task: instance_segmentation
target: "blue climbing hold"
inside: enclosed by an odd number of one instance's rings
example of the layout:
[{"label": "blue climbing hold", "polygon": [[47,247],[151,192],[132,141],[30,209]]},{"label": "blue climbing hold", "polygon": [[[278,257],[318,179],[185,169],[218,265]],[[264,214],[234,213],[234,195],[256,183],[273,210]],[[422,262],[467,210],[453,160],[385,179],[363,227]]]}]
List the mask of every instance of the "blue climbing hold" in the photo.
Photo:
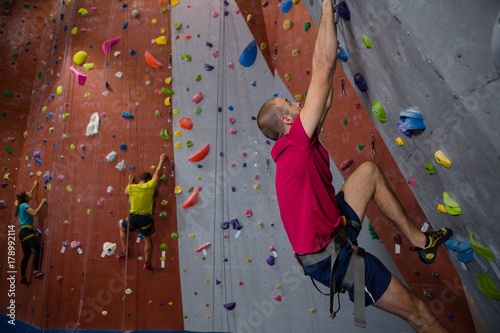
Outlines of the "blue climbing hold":
[{"label": "blue climbing hold", "polygon": [[426,128],[425,124],[423,120],[423,117],[420,111],[415,109],[405,109],[407,110],[402,110],[400,113],[400,118],[404,127],[410,130],[423,130]]},{"label": "blue climbing hold", "polygon": [[130,119],[134,119],[134,116],[131,114],[127,112],[123,111],[121,115],[123,118]]},{"label": "blue climbing hold", "polygon": [[291,0],[288,0],[286,1],[281,4],[281,9],[282,13],[288,13],[292,7],[293,4]]},{"label": "blue climbing hold", "polygon": [[125,144],[121,144],[119,148],[121,148],[119,149],[124,151],[127,150],[127,145]]},{"label": "blue climbing hold", "polygon": [[255,61],[257,57],[257,48],[256,41],[254,40],[248,44],[241,54],[238,60],[240,64],[244,67],[249,67],[254,64]]},{"label": "blue climbing hold", "polygon": [[125,22],[122,27],[123,30],[127,28],[128,26],[128,22]]},{"label": "blue climbing hold", "polygon": [[369,89],[368,88],[366,81],[365,81],[363,76],[359,73],[356,73],[354,76],[354,81],[356,85],[361,92],[365,92]]}]

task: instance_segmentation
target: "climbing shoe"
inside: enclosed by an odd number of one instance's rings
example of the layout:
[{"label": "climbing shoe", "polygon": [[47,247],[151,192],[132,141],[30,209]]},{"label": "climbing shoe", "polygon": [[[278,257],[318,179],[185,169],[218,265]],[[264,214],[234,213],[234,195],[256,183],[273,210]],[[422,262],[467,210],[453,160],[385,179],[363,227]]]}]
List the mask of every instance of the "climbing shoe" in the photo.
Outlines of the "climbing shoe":
[{"label": "climbing shoe", "polygon": [[120,253],[115,256],[116,259],[120,259],[127,258],[130,254],[129,250],[125,250],[127,251],[124,251]]},{"label": "climbing shoe", "polygon": [[143,267],[143,269],[148,270],[146,271],[153,273],[151,272],[155,272],[154,271],[150,264],[148,263],[150,262],[146,262]]},{"label": "climbing shoe", "polygon": [[430,232],[425,232],[427,239],[425,248],[415,247],[411,247],[410,250],[418,253],[420,260],[424,263],[428,265],[433,263],[436,257],[437,250],[439,246],[448,240],[453,234],[452,230],[448,228],[442,228],[438,230]]}]

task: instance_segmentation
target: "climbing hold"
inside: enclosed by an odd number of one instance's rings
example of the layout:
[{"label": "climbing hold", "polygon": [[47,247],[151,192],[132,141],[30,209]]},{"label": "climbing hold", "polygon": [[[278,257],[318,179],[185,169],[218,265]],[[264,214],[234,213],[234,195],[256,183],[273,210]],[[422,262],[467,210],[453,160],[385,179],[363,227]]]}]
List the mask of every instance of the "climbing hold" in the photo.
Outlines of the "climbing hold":
[{"label": "climbing hold", "polygon": [[353,164],[353,159],[351,158],[352,159],[348,159],[342,162],[340,167],[341,171],[345,171],[348,168]]},{"label": "climbing hold", "polygon": [[69,185],[67,185],[66,190],[69,194],[70,193],[74,191],[73,190],[71,186]]},{"label": "climbing hold", "polygon": [[114,151],[113,151],[109,153],[106,157],[107,162],[112,162],[116,159],[117,155],[118,154]]},{"label": "climbing hold", "polygon": [[165,211],[163,211],[159,213],[159,217],[163,218],[167,217],[167,212]]},{"label": "climbing hold", "polygon": [[291,20],[288,19],[283,22],[283,28],[285,31],[289,31],[293,26],[293,24]]},{"label": "climbing hold", "polygon": [[468,263],[472,261],[474,257],[474,252],[471,244],[470,241],[464,241],[459,243],[458,243],[456,248],[457,254],[457,258],[460,262],[464,263]]},{"label": "climbing hold", "polygon": [[461,208],[459,204],[451,198],[447,192],[443,192],[443,199],[445,206],[446,211],[451,215],[460,215],[462,211],[461,212]]},{"label": "climbing hold", "polygon": [[275,263],[275,257],[271,255],[266,261],[268,265],[273,266]]},{"label": "climbing hold", "polygon": [[204,65],[204,69],[207,71],[212,71],[214,68],[215,67],[209,64],[205,63]]},{"label": "climbing hold", "polygon": [[125,294],[130,295],[132,293],[132,289],[128,288],[125,290]]},{"label": "climbing hold", "polygon": [[438,212],[445,214],[447,213],[446,208],[445,209],[444,205],[440,204],[438,204],[437,208]]},{"label": "climbing hold", "polygon": [[295,49],[293,49],[292,52],[292,56],[295,57],[299,56],[300,52],[301,51],[297,48]]},{"label": "climbing hold", "polygon": [[405,135],[410,138],[412,137],[412,131],[406,128],[403,124],[398,122],[396,125],[399,131]]},{"label": "climbing hold", "polygon": [[75,150],[76,150],[76,146],[73,144],[71,144],[70,147],[70,149]]},{"label": "climbing hold", "polygon": [[127,112],[123,111],[122,111],[121,115],[123,118],[130,119],[134,119],[134,116],[131,114]]},{"label": "climbing hold", "polygon": [[415,109],[405,109],[407,110],[402,110],[400,113],[400,120],[401,120],[404,127],[410,130],[423,130],[426,128],[425,123],[424,123],[422,114],[419,110]]},{"label": "climbing hold", "polygon": [[125,24],[122,25],[122,30],[126,29],[128,26],[128,22],[127,21],[123,23]]},{"label": "climbing hold", "polygon": [[281,3],[281,9],[282,13],[288,13],[292,7],[292,1],[290,0],[285,0],[285,1]]},{"label": "climbing hold", "polygon": [[237,134],[237,130],[232,128],[229,129],[231,135],[232,134],[234,134],[232,135]]},{"label": "climbing hold", "polygon": [[176,30],[180,30],[182,26],[182,23],[174,23],[174,29]]},{"label": "climbing hold", "polygon": [[361,92],[365,92],[369,89],[368,88],[366,81],[365,81],[363,76],[359,73],[356,73],[354,76],[354,81],[356,85]]},{"label": "climbing hold", "polygon": [[87,15],[89,12],[89,11],[84,8],[80,8],[78,11],[78,13],[82,15],[83,16]]},{"label": "climbing hold", "polygon": [[171,140],[171,136],[169,134],[167,129],[162,129],[160,132],[160,137],[165,140]]},{"label": "climbing hold", "polygon": [[110,39],[106,41],[102,44],[102,49],[105,54],[108,54],[110,51],[112,46],[119,42],[121,40],[121,36],[117,36],[117,37]]},{"label": "climbing hold", "polygon": [[125,160],[123,160],[119,162],[115,167],[116,168],[121,172],[122,172],[126,169]]},{"label": "climbing hold", "polygon": [[194,113],[196,114],[200,114],[202,110],[201,107],[197,106],[196,108],[195,106]]},{"label": "climbing hold", "polygon": [[84,64],[86,60],[88,55],[87,54],[85,51],[80,51],[76,53],[75,54],[73,58],[74,63],[78,65],[83,65],[83,62]]},{"label": "climbing hold", "polygon": [[94,63],[89,63],[87,64],[83,64],[83,66],[85,70],[89,70],[94,69]]},{"label": "climbing hold", "polygon": [[154,42],[158,45],[166,45],[168,41],[168,38],[165,36],[160,36],[156,38],[155,37]]},{"label": "climbing hold", "polygon": [[289,73],[285,73],[284,75],[284,79],[287,81],[291,81],[291,75]]},{"label": "climbing hold", "polygon": [[200,76],[199,74],[195,76],[195,82],[197,82],[201,81],[202,78],[201,75]]},{"label": "climbing hold", "polygon": [[78,28],[77,27],[73,27],[71,30],[71,34],[74,36],[77,35],[78,31]]},{"label": "climbing hold", "polygon": [[472,232],[468,232],[468,237],[472,247],[475,253],[487,260],[491,262],[495,262],[491,249],[485,246],[480,243]]},{"label": "climbing hold", "polygon": [[171,97],[166,97],[164,101],[165,106],[170,106],[171,104]]},{"label": "climbing hold", "polygon": [[338,59],[344,62],[347,62],[349,57],[345,49],[341,43],[339,41],[338,46],[337,59]]},{"label": "climbing hold", "polygon": [[434,165],[433,166],[432,162],[429,162],[426,166],[425,168],[427,173],[430,175],[435,175],[436,173],[436,171]]},{"label": "climbing hold", "polygon": [[257,49],[256,40],[252,40],[243,51],[238,59],[239,63],[244,67],[249,67],[254,64],[255,61],[257,57]]},{"label": "climbing hold", "polygon": [[246,21],[249,22],[253,19],[253,18],[252,14],[248,14],[246,18]]},{"label": "climbing hold", "polygon": [[347,21],[350,21],[350,12],[349,8],[345,2],[344,0],[337,5],[337,12],[339,16],[343,19]]},{"label": "climbing hold", "polygon": [[228,310],[229,311],[234,310],[234,309],[236,305],[236,303],[235,302],[232,302],[224,304],[224,308]]},{"label": "climbing hold", "polygon": [[124,144],[122,144],[119,146],[120,150],[124,151],[127,150],[127,145],[123,143]]},{"label": "climbing hold", "polygon": [[492,279],[484,272],[479,270],[478,274],[477,283],[479,289],[483,294],[489,298],[497,300],[500,300],[500,292],[499,290]]},{"label": "climbing hold", "polygon": [[358,150],[361,151],[364,149],[365,145],[364,145],[360,143],[358,143]]},{"label": "climbing hold", "polygon": [[387,121],[385,110],[385,109],[381,103],[376,99],[375,99],[372,105],[372,110],[374,115],[376,119],[383,123]]},{"label": "climbing hold", "polygon": [[403,146],[404,144],[403,140],[399,137],[397,137],[396,140],[396,144],[399,146]]},{"label": "climbing hold", "polygon": [[309,309],[310,314],[311,313],[315,313],[316,312],[316,308],[312,307],[310,308]]},{"label": "climbing hold", "polygon": [[162,94],[170,96],[174,95],[174,92],[169,89],[165,87],[162,87],[160,91]]},{"label": "climbing hold", "polygon": [[193,162],[199,162],[203,160],[208,154],[210,150],[210,144],[206,144],[206,145],[199,149],[195,154],[191,155],[188,159],[188,161]]},{"label": "climbing hold", "polygon": [[267,43],[264,42],[260,44],[261,51],[262,50],[266,50],[267,48]]},{"label": "climbing hold", "polygon": [[202,251],[204,250],[211,245],[211,242],[207,242],[205,243],[196,249],[195,252],[197,252],[197,253]]},{"label": "climbing hold", "polygon": [[227,64],[227,68],[232,69],[233,67],[233,63],[232,62],[228,62]]},{"label": "climbing hold", "polygon": [[437,162],[446,168],[451,168],[452,164],[451,160],[440,150],[439,150],[434,153],[434,156]]},{"label": "climbing hold", "polygon": [[184,117],[179,119],[179,124],[181,128],[187,130],[191,130],[193,126],[193,124],[190,118],[188,117]]},{"label": "climbing hold", "polygon": [[182,53],[180,57],[183,60],[187,62],[191,62],[192,61],[192,57],[188,54],[184,53]]},{"label": "climbing hold", "polygon": [[282,296],[281,295],[277,295],[273,297],[275,301],[280,302],[282,301]]},{"label": "climbing hold", "polygon": [[134,9],[134,10],[131,11],[131,13],[132,17],[137,18],[139,15],[139,11]]},{"label": "climbing hold", "polygon": [[201,92],[199,92],[195,94],[192,98],[192,102],[196,103],[194,104],[198,104],[203,100],[203,96]]},{"label": "climbing hold", "polygon": [[304,31],[308,32],[307,31],[311,28],[311,23],[309,22],[305,22],[304,25]]},{"label": "climbing hold", "polygon": [[371,41],[369,37],[365,35],[363,38],[363,42],[366,48],[371,49],[372,47]]},{"label": "climbing hold", "polygon": [[164,65],[160,62],[154,57],[153,57],[149,51],[146,51],[145,54],[145,60],[148,65],[153,68],[158,69],[162,68],[163,66]]},{"label": "climbing hold", "polygon": [[197,187],[193,192],[186,200],[182,205],[182,208],[186,209],[195,205],[197,202],[198,195],[202,188],[201,187]]},{"label": "climbing hold", "polygon": [[248,209],[246,210],[245,211],[245,216],[248,218],[250,218],[253,214],[252,210]]},{"label": "climbing hold", "polygon": [[416,187],[417,185],[415,180],[413,176],[409,178],[408,182],[411,186]]}]

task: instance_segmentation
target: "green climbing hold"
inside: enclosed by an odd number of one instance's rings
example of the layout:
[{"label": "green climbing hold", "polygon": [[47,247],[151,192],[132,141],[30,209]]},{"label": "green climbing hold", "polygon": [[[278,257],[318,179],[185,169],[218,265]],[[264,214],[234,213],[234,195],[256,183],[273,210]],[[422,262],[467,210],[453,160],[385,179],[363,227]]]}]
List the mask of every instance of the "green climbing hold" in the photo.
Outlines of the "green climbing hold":
[{"label": "green climbing hold", "polygon": [[175,31],[176,30],[180,30],[182,26],[182,23],[175,23],[174,26]]},{"label": "green climbing hold", "polygon": [[497,300],[500,300],[500,292],[499,290],[492,279],[484,272],[482,271],[478,271],[477,285],[479,289],[483,294],[489,298]]},{"label": "green climbing hold", "polygon": [[161,93],[166,95],[170,96],[174,95],[174,92],[169,89],[165,87],[162,87],[161,89]]},{"label": "green climbing hold", "polygon": [[172,238],[170,239],[177,240],[179,237],[179,233],[175,231],[173,232],[172,232],[170,236]]},{"label": "green climbing hold", "polygon": [[363,145],[360,143],[358,143],[358,150],[361,151],[364,149],[365,145]]},{"label": "green climbing hold", "polygon": [[161,117],[161,112],[158,110],[155,111],[155,116],[159,117],[160,115]]},{"label": "green climbing hold", "polygon": [[188,54],[184,53],[182,54],[181,54],[180,58],[185,61],[187,62],[191,62],[192,61],[192,57]]},{"label": "green climbing hold", "polygon": [[159,213],[159,217],[163,218],[167,217],[167,213],[164,211],[163,211]]},{"label": "green climbing hold", "polygon": [[7,146],[6,145],[5,150],[6,152],[10,154],[12,154],[13,150],[11,147]]},{"label": "green climbing hold", "polygon": [[342,121],[344,125],[347,125],[348,121],[347,117],[346,119],[345,117]]},{"label": "green climbing hold", "polygon": [[436,171],[434,165],[433,166],[432,162],[429,162],[426,166],[425,168],[427,173],[431,175],[435,175],[436,173]]},{"label": "green climbing hold", "polygon": [[16,53],[11,56],[15,59],[19,58],[18,57],[18,53],[17,55]]},{"label": "green climbing hold", "polygon": [[188,147],[192,147],[193,145],[192,141],[188,140],[187,142],[186,140],[185,146]]},{"label": "green climbing hold", "polygon": [[472,247],[475,253],[489,261],[493,262],[495,261],[493,255],[492,251],[487,247],[483,245],[480,243],[472,232],[468,232],[468,237]]},{"label": "green climbing hold", "polygon": [[379,240],[380,238],[374,228],[372,224],[370,223],[369,222],[368,228],[372,239],[374,239]]},{"label": "green climbing hold", "polygon": [[197,106],[198,107],[195,107],[194,113],[198,115],[199,114],[200,114],[202,110],[201,107]]},{"label": "green climbing hold", "polygon": [[42,77],[42,73],[40,70],[37,74],[37,77],[40,78]]},{"label": "green climbing hold", "polygon": [[74,63],[78,65],[82,65],[84,64],[86,60],[88,55],[87,54],[85,51],[79,51],[74,55],[73,59]]},{"label": "green climbing hold", "polygon": [[451,198],[447,192],[443,192],[443,199],[445,206],[446,211],[451,215],[455,215],[453,216],[459,215],[462,213],[461,208],[459,204]]},{"label": "green climbing hold", "polygon": [[167,12],[167,8],[165,7],[164,6],[161,10],[162,13],[166,13]]},{"label": "green climbing hold", "polygon": [[201,75],[197,74],[199,75],[196,75],[195,80],[195,82],[197,82],[201,81],[202,78]]},{"label": "green climbing hold", "polygon": [[168,250],[168,246],[167,243],[162,243],[160,246],[160,250],[162,251],[166,251]]},{"label": "green climbing hold", "polygon": [[304,31],[308,32],[307,31],[311,28],[311,23],[309,22],[305,22],[304,25]]},{"label": "green climbing hold", "polygon": [[13,95],[13,93],[11,91],[7,90],[6,89],[3,93],[5,97],[12,97]]},{"label": "green climbing hold", "polygon": [[28,8],[30,7],[30,4],[26,3],[22,5],[24,6],[23,7],[27,9]]},{"label": "green climbing hold", "polygon": [[160,137],[165,140],[170,140],[172,139],[170,135],[169,134],[167,129],[162,129],[160,133]]},{"label": "green climbing hold", "polygon": [[371,41],[369,37],[368,36],[364,36],[363,38],[363,42],[366,47],[366,48],[371,49],[372,47]]},{"label": "green climbing hold", "polygon": [[383,123],[386,122],[387,118],[386,117],[385,109],[381,103],[376,99],[375,99],[372,105],[372,110],[374,115],[376,119]]}]

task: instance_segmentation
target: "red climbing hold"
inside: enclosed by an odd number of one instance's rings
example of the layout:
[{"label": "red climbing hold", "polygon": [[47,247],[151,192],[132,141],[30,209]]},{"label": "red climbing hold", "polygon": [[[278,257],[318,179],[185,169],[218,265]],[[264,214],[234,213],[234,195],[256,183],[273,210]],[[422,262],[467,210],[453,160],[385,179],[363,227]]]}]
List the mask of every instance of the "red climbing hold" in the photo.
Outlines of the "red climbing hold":
[{"label": "red climbing hold", "polygon": [[184,117],[179,119],[179,124],[181,128],[187,130],[191,130],[193,126],[193,124],[190,118],[188,117]]},{"label": "red climbing hold", "polygon": [[198,162],[204,159],[208,154],[210,150],[210,144],[207,144],[204,146],[197,152],[188,158],[188,161],[193,162]]},{"label": "red climbing hold", "polygon": [[197,202],[198,195],[202,188],[200,187],[199,187],[193,191],[193,192],[186,200],[182,205],[182,208],[186,209],[195,205]]}]

